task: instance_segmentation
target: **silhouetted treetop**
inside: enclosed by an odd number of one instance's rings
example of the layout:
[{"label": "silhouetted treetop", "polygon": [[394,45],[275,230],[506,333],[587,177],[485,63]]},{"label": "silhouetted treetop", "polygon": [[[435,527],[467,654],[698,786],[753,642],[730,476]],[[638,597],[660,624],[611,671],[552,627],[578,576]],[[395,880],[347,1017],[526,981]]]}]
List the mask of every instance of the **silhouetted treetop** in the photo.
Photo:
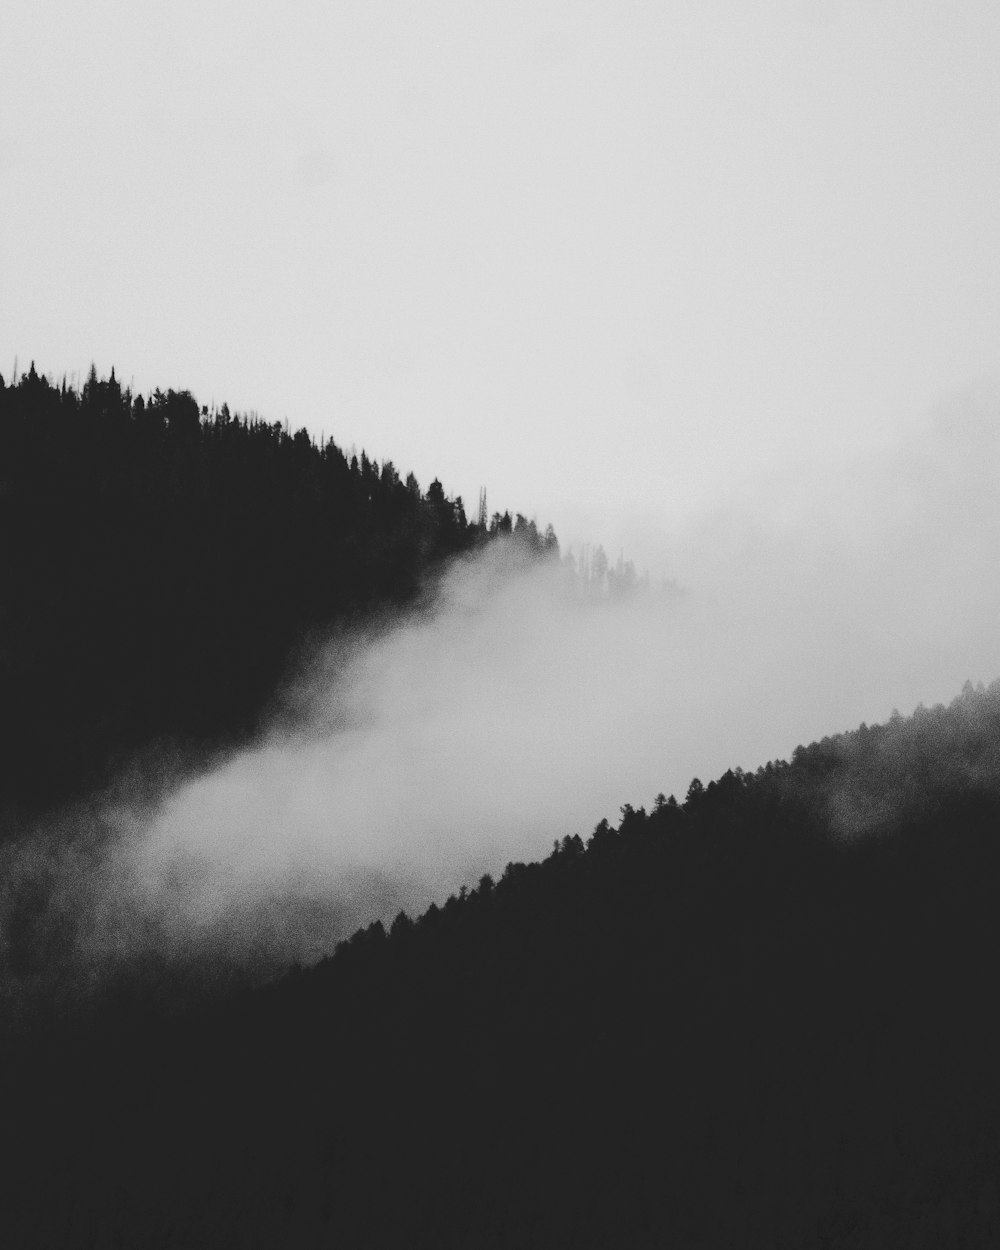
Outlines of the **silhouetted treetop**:
[{"label": "silhouetted treetop", "polygon": [[[188,390],[156,390],[144,397],[91,369],[81,389],[48,381],[32,364],[18,381],[0,391],[0,572],[6,594],[0,621],[0,700],[3,728],[0,800],[48,805],[99,779],[115,758],[159,737],[212,745],[252,733],[296,647],[329,624],[409,600],[443,562],[488,541],[495,531],[468,522],[461,498],[450,499],[436,478],[423,496],[412,472],[402,477],[389,460],[381,467],[364,452],[349,459],[331,438],[318,446],[308,431],[233,413],[225,403],[209,413]],[[550,548],[533,527],[524,539],[540,554]]]}]

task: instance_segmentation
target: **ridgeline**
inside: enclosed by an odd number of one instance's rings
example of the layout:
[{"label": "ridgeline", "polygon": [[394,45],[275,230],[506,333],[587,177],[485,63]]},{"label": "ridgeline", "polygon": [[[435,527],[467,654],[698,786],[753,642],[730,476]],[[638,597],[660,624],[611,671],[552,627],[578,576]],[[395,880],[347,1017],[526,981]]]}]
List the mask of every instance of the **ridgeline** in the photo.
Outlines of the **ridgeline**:
[{"label": "ridgeline", "polygon": [[790,762],[692,784],[683,802],[661,797],[650,812],[625,807],[617,829],[602,821],[588,840],[568,835],[543,863],[514,865],[420,916],[362,930],[320,965],[174,1020],[147,1020],[122,998],[93,1033],[12,1047],[3,1065],[8,1239],[19,1246],[516,1247],[864,1250],[927,1246],[984,1250],[1000,1243],[997,1167],[1000,1156],[1000,1007],[995,989],[1000,951],[1000,685],[966,691],[953,703],[798,749]]},{"label": "ridgeline", "polygon": [[13,387],[0,383],[0,725],[0,803],[29,812],[52,807],[105,782],[122,762],[154,743],[197,757],[252,736],[298,650],[334,626],[412,602],[446,560],[510,532],[539,553],[559,552],[554,532],[538,533],[533,522],[507,513],[468,519],[461,498],[450,499],[436,479],[423,493],[413,475],[341,450],[331,439],[319,447],[307,432],[231,413],[225,404],[210,413],[186,391],[133,395],[112,376],[102,381],[93,370],[80,391],[50,382],[32,367]]}]

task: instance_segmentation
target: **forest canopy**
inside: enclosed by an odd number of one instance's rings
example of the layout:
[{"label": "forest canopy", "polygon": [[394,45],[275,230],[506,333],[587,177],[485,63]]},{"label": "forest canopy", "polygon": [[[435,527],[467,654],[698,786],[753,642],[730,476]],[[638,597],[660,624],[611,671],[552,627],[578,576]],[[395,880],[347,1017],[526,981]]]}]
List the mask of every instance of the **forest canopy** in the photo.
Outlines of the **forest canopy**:
[{"label": "forest canopy", "polygon": [[306,430],[201,405],[186,390],[133,394],[114,375],[101,379],[94,368],[80,390],[40,375],[33,364],[15,385],[0,384],[0,583],[6,588],[0,616],[0,700],[3,734],[0,768],[0,804],[46,807],[104,781],[116,764],[146,744],[167,740],[201,752],[252,735],[293,655],[316,631],[414,600],[444,561],[508,534],[536,555],[559,555],[556,535],[520,515],[486,514],[484,491],[477,518],[469,520],[461,497],[450,498],[436,478],[424,492],[413,475],[359,453],[348,456],[331,438],[319,445]]},{"label": "forest canopy", "polygon": [[[424,912],[360,930],[330,958],[249,993],[228,994],[176,1018],[153,1012],[135,984],[121,984],[88,1029],[54,1027],[22,1044],[10,1041],[0,1075],[5,1111],[0,1140],[13,1164],[4,1176],[3,1221],[17,1246],[154,1245],[216,1246],[221,1238],[260,1246],[457,1247],[687,1247],[691,1250],[893,1250],[919,1246],[986,1250],[1000,1239],[997,955],[999,948],[1000,684],[966,690],[954,703],[815,743],[749,774],[736,769],[645,810],[624,806],[617,827],[601,820],[588,839],[568,833],[542,863],[514,863]],[[865,829],[837,826],[844,794],[870,817]]]}]

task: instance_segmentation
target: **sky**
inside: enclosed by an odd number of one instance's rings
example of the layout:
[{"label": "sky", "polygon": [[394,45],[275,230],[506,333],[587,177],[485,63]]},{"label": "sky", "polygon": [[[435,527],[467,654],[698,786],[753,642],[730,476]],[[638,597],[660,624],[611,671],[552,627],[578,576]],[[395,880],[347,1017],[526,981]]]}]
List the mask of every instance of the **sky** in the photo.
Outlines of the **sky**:
[{"label": "sky", "polygon": [[946,398],[1000,374],[1000,95],[1000,8],[984,0],[767,0],[761,3],[576,0],[298,2],[6,0],[0,63],[0,374],[35,359],[41,372],[81,377],[92,361],[144,390],[172,387],[353,445],[462,496],[472,511],[484,486],[491,505],[553,522],[564,543],[600,542],[660,571],[673,534],[774,474],[819,481],[906,438]]}]

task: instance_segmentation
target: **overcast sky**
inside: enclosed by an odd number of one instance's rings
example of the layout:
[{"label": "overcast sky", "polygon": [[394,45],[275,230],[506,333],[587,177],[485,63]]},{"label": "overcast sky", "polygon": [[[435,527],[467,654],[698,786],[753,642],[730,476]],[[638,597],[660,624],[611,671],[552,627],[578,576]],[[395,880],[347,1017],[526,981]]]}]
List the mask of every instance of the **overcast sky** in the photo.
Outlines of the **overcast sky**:
[{"label": "overcast sky", "polygon": [[639,543],[726,496],[735,482],[790,465],[808,475],[889,442],[948,395],[1000,371],[1000,7],[992,0],[660,0],[475,0],[290,2],[5,0],[0,70],[0,371],[9,378],[14,356],[56,375],[112,366],[140,389],[169,386],[331,435],[463,495],[471,510],[484,484],[492,504],[553,520],[563,539]]}]

